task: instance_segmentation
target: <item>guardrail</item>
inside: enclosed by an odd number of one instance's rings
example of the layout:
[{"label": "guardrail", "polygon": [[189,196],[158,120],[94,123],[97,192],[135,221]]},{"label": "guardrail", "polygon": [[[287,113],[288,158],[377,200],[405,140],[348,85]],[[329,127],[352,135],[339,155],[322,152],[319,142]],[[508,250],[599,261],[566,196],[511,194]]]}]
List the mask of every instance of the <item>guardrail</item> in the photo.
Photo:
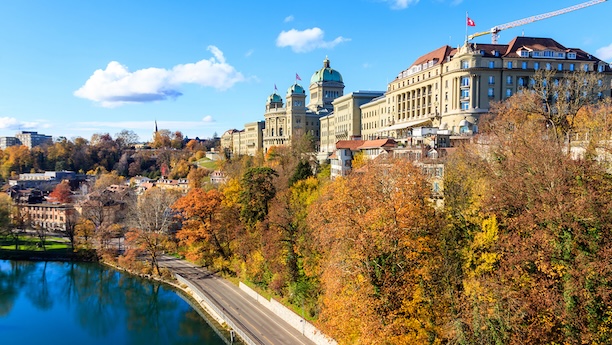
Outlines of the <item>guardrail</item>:
[{"label": "guardrail", "polygon": [[200,300],[199,301],[211,316],[217,320],[221,324],[225,323],[246,345],[261,345],[265,343],[253,340],[244,330],[237,326],[235,322],[231,320],[228,314],[218,308],[216,304],[198,288],[185,278],[174,272],[174,274],[179,283],[187,286]]}]

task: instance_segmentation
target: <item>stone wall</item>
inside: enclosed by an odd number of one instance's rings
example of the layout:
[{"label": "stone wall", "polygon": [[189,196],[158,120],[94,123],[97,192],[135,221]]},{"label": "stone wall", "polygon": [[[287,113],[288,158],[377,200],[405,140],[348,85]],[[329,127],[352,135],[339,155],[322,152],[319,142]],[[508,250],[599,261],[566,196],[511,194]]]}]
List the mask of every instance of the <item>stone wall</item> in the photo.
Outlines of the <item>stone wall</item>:
[{"label": "stone wall", "polygon": [[269,300],[262,296],[241,282],[239,284],[240,289],[245,292],[251,297],[268,309],[284,320],[290,325],[300,332],[309,339],[319,345],[337,345],[336,341],[328,337],[310,323],[305,320],[300,316],[274,299]]}]

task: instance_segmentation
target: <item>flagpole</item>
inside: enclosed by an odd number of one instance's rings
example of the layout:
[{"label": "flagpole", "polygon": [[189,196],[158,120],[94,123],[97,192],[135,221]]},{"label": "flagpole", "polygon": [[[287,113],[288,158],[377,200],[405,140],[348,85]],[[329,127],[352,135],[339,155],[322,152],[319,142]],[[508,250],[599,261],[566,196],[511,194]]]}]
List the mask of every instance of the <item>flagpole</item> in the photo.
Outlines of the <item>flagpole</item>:
[{"label": "flagpole", "polygon": [[465,45],[467,45],[468,39],[468,20],[469,16],[467,11],[466,10],[465,27]]}]

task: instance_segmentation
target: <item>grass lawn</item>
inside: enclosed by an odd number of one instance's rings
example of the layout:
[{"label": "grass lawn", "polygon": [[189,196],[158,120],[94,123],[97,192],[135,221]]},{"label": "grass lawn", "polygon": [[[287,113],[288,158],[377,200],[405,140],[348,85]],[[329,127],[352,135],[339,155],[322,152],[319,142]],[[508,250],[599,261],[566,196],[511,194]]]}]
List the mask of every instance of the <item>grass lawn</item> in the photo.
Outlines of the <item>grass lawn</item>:
[{"label": "grass lawn", "polygon": [[[45,241],[45,247],[46,251],[65,251],[70,250],[70,243],[63,238],[53,237],[47,237]],[[19,250],[36,251],[43,251],[42,246],[36,245],[40,242],[37,237],[23,236],[18,236],[19,246]],[[0,250],[15,250],[15,244],[13,238],[3,237],[0,240]]]},{"label": "grass lawn", "polygon": [[211,170],[217,170],[217,162],[215,161],[213,161],[207,158],[203,158],[197,161],[196,160],[196,164],[201,167],[204,167]]}]

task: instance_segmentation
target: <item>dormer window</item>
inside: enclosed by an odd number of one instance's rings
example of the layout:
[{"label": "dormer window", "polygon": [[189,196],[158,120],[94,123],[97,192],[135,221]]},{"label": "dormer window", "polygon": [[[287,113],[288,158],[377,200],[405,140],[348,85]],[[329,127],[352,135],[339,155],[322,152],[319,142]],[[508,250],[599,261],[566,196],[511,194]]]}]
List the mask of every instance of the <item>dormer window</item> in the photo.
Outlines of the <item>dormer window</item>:
[{"label": "dormer window", "polygon": [[553,57],[553,52],[551,51],[544,51],[543,54],[544,57]]},{"label": "dormer window", "polygon": [[520,56],[523,57],[529,57],[529,51],[523,50],[521,51],[520,52]]},{"label": "dormer window", "polygon": [[569,52],[571,53],[567,53],[567,58],[570,59],[576,59],[576,53],[574,52]]}]

